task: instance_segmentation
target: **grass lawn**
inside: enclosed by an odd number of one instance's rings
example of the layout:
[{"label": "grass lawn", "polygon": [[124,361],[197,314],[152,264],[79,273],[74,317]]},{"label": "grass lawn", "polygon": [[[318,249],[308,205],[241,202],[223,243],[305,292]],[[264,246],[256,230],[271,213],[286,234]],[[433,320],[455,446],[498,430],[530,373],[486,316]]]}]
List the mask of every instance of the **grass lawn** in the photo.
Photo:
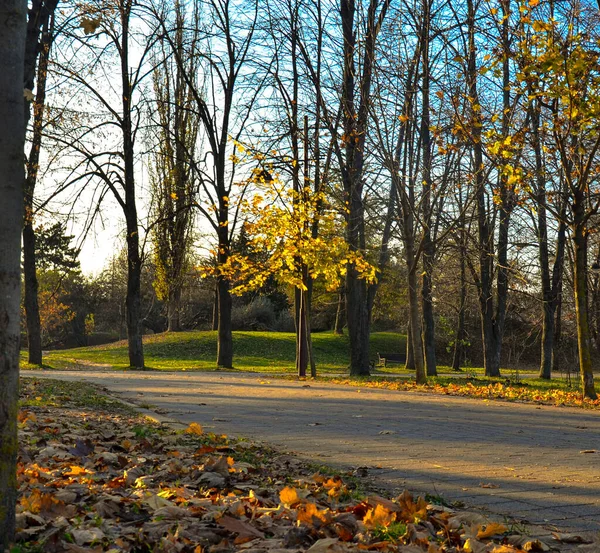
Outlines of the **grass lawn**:
[{"label": "grass lawn", "polygon": [[[439,377],[429,379],[427,386],[417,386],[412,378],[413,374],[400,365],[377,369],[370,379],[349,379],[345,376],[349,362],[348,335],[339,336],[326,332],[313,334],[313,348],[316,360],[318,375],[344,384],[465,396],[516,401],[530,401],[576,406],[600,407],[598,402],[582,401],[577,374],[569,380],[558,374],[551,382],[535,378],[524,378],[514,370],[504,369],[501,378],[485,378],[482,368],[470,368],[461,373],[453,373],[449,367],[438,366]],[[147,368],[157,370],[215,371],[217,332],[195,331],[178,333],[166,333],[144,337],[144,349]],[[234,331],[235,370],[277,374],[289,377],[295,377],[295,335],[291,333]],[[79,366],[103,367],[124,370],[129,367],[126,340],[107,345],[52,351],[45,356],[45,367],[58,369]],[[378,352],[400,352],[405,350],[406,337],[398,333],[380,332],[371,334],[371,350],[374,362]],[[37,368],[26,364],[23,351],[22,368]],[[596,386],[600,396],[600,385]]]},{"label": "grass lawn", "polygon": [[[178,332],[144,336],[144,354],[147,368],[163,370],[216,370],[217,333],[213,331]],[[238,331],[233,333],[234,345],[234,368],[243,371],[270,372],[294,372],[295,358],[295,335],[291,333]],[[118,369],[129,368],[126,340],[107,345],[52,351],[45,356],[44,361],[49,368],[61,368],[75,364],[83,365],[88,364],[104,365]],[[313,334],[313,349],[319,373],[344,372],[349,364],[348,335],[340,336],[327,332]],[[371,335],[371,350],[374,361],[378,351],[405,352],[406,336],[390,332],[378,332]],[[24,352],[22,367],[28,368]],[[395,366],[394,372],[402,371],[402,366]]]}]

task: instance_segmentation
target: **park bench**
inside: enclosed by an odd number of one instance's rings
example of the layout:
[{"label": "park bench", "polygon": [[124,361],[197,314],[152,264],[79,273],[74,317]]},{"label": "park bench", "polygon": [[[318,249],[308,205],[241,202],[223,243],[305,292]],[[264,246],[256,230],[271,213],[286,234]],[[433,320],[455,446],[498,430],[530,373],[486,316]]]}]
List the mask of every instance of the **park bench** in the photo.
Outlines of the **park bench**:
[{"label": "park bench", "polygon": [[391,363],[406,364],[406,353],[378,353],[378,366],[386,367],[387,363]]}]

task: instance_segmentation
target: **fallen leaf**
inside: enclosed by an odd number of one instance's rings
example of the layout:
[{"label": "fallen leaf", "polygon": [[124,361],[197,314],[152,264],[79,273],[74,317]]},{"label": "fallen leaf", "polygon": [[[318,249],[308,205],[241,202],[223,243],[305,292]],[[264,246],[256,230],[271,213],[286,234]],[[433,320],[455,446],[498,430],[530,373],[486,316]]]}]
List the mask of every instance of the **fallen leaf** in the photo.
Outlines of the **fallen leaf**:
[{"label": "fallen leaf", "polygon": [[477,539],[486,539],[496,535],[498,535],[506,533],[508,529],[505,525],[496,523],[491,523],[481,527],[480,528],[477,533]]},{"label": "fallen leaf", "polygon": [[335,546],[341,543],[337,538],[324,538],[318,540],[308,549],[306,553],[324,553],[334,551],[336,550]]},{"label": "fallen leaf", "polygon": [[593,543],[592,541],[578,534],[572,533],[564,533],[552,532],[554,539],[563,543],[575,543],[586,544]]},{"label": "fallen leaf", "polygon": [[234,532],[240,535],[240,537],[247,537],[264,538],[264,534],[251,525],[241,520],[225,515],[217,519],[217,523],[221,526],[232,532]]},{"label": "fallen leaf", "polygon": [[204,433],[203,429],[201,425],[195,422],[191,422],[185,431],[186,434],[197,435],[201,435]]},{"label": "fallen leaf", "polygon": [[301,500],[296,489],[291,487],[284,487],[279,493],[279,497],[282,504],[287,507],[291,507],[296,504],[300,502]]}]

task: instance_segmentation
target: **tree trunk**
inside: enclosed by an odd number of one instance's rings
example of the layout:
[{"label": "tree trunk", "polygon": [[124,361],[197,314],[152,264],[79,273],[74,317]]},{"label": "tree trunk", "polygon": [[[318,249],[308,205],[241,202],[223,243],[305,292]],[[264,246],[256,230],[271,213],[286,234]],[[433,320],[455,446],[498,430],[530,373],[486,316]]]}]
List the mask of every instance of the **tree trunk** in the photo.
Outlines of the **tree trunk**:
[{"label": "tree trunk", "polygon": [[18,444],[17,435],[20,317],[20,239],[23,220],[23,188],[24,176],[23,157],[25,136],[23,86],[27,2],[21,0],[6,0],[0,4],[0,113],[0,193],[2,199],[0,223],[0,551],[6,551],[14,537],[17,490],[16,465]]},{"label": "tree trunk", "polygon": [[[25,88],[32,89],[34,85],[33,80],[35,73],[36,57],[39,53],[39,66],[37,72],[37,88],[34,109],[33,131],[30,150],[26,165],[26,175],[24,193],[23,261],[24,283],[24,299],[26,319],[29,363],[42,365],[42,345],[41,326],[38,299],[38,283],[36,271],[36,238],[33,226],[33,200],[38,173],[43,127],[43,121],[46,93],[47,73],[50,49],[53,38],[53,14],[58,0],[53,0],[45,4],[34,1],[29,18],[26,49]],[[26,127],[30,116],[30,110],[26,102],[25,123]],[[42,34],[39,41],[40,26]]]},{"label": "tree trunk", "polygon": [[123,209],[126,221],[128,269],[126,302],[127,314],[128,348],[130,367],[137,369],[144,368],[144,360],[142,336],[141,291],[141,281],[142,261],[140,253],[135,186],[134,157],[134,135],[132,125],[132,88],[130,80],[129,53],[129,44],[130,4],[121,5],[121,22],[122,28],[121,49],[122,115],[121,127],[123,143],[125,200],[123,205]]},{"label": "tree trunk", "polygon": [[410,322],[410,316],[409,321],[407,327],[406,352],[406,358],[405,369],[409,371],[416,371],[412,339],[412,330]]},{"label": "tree trunk", "polygon": [[421,333],[421,325],[419,309],[418,288],[416,274],[416,270],[409,270],[408,283],[409,301],[410,333],[412,348],[412,352],[416,376],[416,382],[420,384],[426,383],[427,378],[424,363]]},{"label": "tree trunk", "polygon": [[230,285],[228,280],[220,275],[217,282],[218,290],[218,323],[217,366],[221,368],[233,368],[233,351],[232,322],[231,318],[232,312],[232,301],[230,291]]},{"label": "tree trunk", "polygon": [[[477,283],[480,311],[485,373],[486,376],[500,376],[499,365],[499,359],[494,321],[494,308],[492,278],[494,253],[493,248],[493,235],[488,217],[485,192],[486,188],[486,180],[483,159],[482,132],[482,124],[480,109],[471,109],[471,115],[473,162],[473,169],[475,181],[474,193],[476,204],[478,228],[479,274]],[[469,93],[473,106],[480,106],[477,82],[478,74],[476,62],[477,54],[475,39],[475,24],[476,10],[473,0],[467,0],[468,13],[467,17],[468,31],[468,63],[467,80],[469,88]]]},{"label": "tree trunk", "polygon": [[[587,244],[586,229],[583,223],[573,225],[573,237],[575,258],[574,269],[574,284],[577,330],[579,360],[581,384],[584,397],[592,399],[598,398],[595,390],[591,356],[591,344],[588,314],[587,281]],[[576,200],[574,206],[575,221],[580,220],[584,209],[583,202],[583,194]]]},{"label": "tree trunk", "polygon": [[127,232],[128,267],[126,305],[126,313],[129,361],[131,368],[140,369],[144,368],[144,359],[142,337],[141,288],[141,274],[142,264],[139,252],[139,243],[137,231],[137,217],[132,220],[128,219]]},{"label": "tree trunk", "polygon": [[169,296],[167,308],[168,328],[169,332],[181,332],[180,314],[181,294],[181,286],[171,287],[169,292]]},{"label": "tree trunk", "polygon": [[[452,365],[452,370],[456,371],[460,371],[464,356],[465,316],[466,295],[467,293],[466,284],[466,262],[465,257],[466,253],[461,243],[460,262],[460,291],[459,308],[456,334]],[[463,239],[461,236],[461,242]]]},{"label": "tree trunk", "polygon": [[[539,254],[542,292],[542,307],[543,313],[540,368],[539,378],[546,379],[551,379],[554,335],[554,319],[556,303],[553,301],[550,270],[548,240],[545,182],[540,135],[540,107],[532,102],[529,110],[532,128],[533,147],[535,155],[536,171],[536,189]],[[533,92],[530,87],[530,94]]]},{"label": "tree trunk", "polygon": [[38,299],[38,282],[36,272],[36,264],[35,249],[36,239],[31,218],[32,203],[33,199],[31,196],[31,204],[28,198],[29,194],[25,193],[25,209],[26,215],[23,230],[23,263],[24,285],[24,300],[26,317],[28,352],[28,362],[31,364],[42,365],[43,361],[42,356],[42,347],[41,326]]},{"label": "tree trunk", "polygon": [[346,282],[346,306],[348,333],[350,341],[350,376],[369,376],[370,372],[369,341],[370,333],[370,327],[368,317],[367,294],[367,287],[366,282],[357,275],[353,266],[349,267]]},{"label": "tree trunk", "polygon": [[334,335],[343,335],[343,331],[344,321],[343,314],[345,302],[345,288],[346,287],[342,286],[338,294],[338,299],[334,329]]},{"label": "tree trunk", "polygon": [[430,90],[429,35],[431,0],[422,0],[421,46],[422,66],[422,110],[420,132],[422,151],[422,183],[423,187],[422,206],[424,230],[423,235],[423,265],[422,288],[423,340],[423,350],[427,376],[437,376],[435,342],[435,330],[432,291],[432,276],[435,246],[432,241],[431,232],[432,213],[431,196],[432,181],[431,170],[432,157],[431,152]]},{"label": "tree trunk", "polygon": [[562,331],[562,308],[563,304],[562,299],[562,274],[557,287],[557,298],[556,313],[554,323],[554,337],[552,361],[553,362],[552,371],[554,373],[560,370],[560,366],[559,355],[556,354],[561,349]]},{"label": "tree trunk", "polygon": [[308,350],[307,329],[307,304],[305,291],[296,288],[296,314],[295,318],[296,326],[296,370],[298,377],[302,378],[306,377],[309,360]]},{"label": "tree trunk", "polygon": [[213,307],[212,320],[212,324],[211,328],[214,332],[218,330],[219,320],[219,294],[218,281],[215,282],[214,293]]}]

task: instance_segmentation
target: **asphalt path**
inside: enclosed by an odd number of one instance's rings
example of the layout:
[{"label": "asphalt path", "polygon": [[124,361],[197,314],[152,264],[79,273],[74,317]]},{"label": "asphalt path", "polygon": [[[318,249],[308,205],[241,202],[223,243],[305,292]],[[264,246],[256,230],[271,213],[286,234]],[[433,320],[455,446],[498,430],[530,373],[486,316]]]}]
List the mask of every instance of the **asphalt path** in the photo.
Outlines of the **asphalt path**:
[{"label": "asphalt path", "polygon": [[91,382],[105,387],[117,396],[185,423],[198,422],[207,430],[262,440],[317,463],[356,469],[380,485],[399,491],[405,488],[415,492],[437,495],[494,513],[564,531],[600,532],[600,411],[506,402],[338,385],[316,381],[305,382],[270,378],[266,375],[219,372],[121,372],[94,369],[74,371],[24,371],[23,376],[39,376]]}]

